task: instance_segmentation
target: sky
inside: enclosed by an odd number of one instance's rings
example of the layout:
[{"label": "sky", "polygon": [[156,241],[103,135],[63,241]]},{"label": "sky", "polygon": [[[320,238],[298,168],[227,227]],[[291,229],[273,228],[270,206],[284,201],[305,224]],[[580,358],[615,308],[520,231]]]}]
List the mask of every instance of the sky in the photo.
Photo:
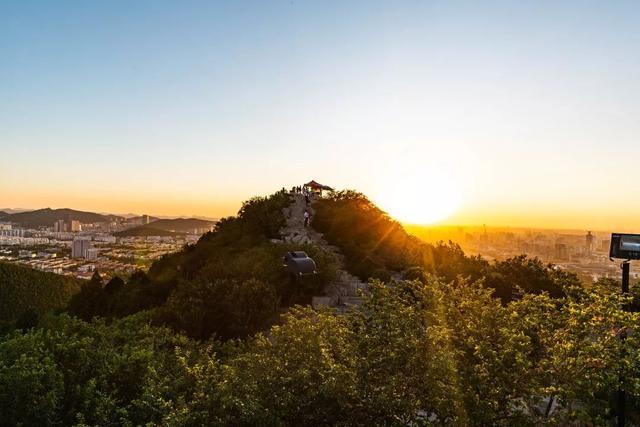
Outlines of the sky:
[{"label": "sky", "polygon": [[640,186],[635,182],[640,154],[640,2],[543,1],[479,2],[327,1],[172,1],[44,2],[27,1],[0,2],[0,208],[66,207],[103,212],[217,216],[234,215],[243,200],[314,179],[336,188],[353,188],[363,192],[392,214],[406,221],[634,231],[640,232]]}]

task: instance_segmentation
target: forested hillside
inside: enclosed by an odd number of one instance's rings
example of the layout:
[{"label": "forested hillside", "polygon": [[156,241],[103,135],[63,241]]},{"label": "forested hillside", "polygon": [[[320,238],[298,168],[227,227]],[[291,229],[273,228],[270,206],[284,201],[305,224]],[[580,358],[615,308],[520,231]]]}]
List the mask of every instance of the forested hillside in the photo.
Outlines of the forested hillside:
[{"label": "forested hillside", "polygon": [[204,220],[193,218],[178,218],[174,219],[156,219],[149,223],[115,233],[116,236],[170,236],[181,233],[191,232],[196,229],[210,228],[215,223],[212,221]]},{"label": "forested hillside", "polygon": [[0,332],[5,332],[16,327],[30,327],[37,324],[39,317],[48,311],[65,307],[72,296],[80,290],[80,281],[51,273],[43,272],[12,264],[0,262]]},{"label": "forested hillside", "polygon": [[484,285],[494,290],[494,295],[506,302],[518,298],[523,293],[536,293],[545,292],[554,297],[563,297],[565,287],[579,284],[575,275],[558,270],[537,260],[521,256],[491,264],[477,256],[466,256],[459,246],[450,242],[430,245],[407,233],[401,225],[376,206],[363,194],[353,191],[335,192],[313,204],[316,212],[312,226],[324,233],[324,237],[331,243],[339,247],[346,258],[346,266],[354,274],[365,280],[372,277],[388,281],[393,276],[421,279],[426,274],[433,274],[448,281],[455,280],[459,277],[483,281]]},{"label": "forested hillside", "polygon": [[[237,216],[221,220],[214,231],[206,234],[194,245],[186,246],[182,251],[163,257],[152,265],[148,273],[138,272],[125,283],[117,277],[104,285],[99,277],[94,277],[70,303],[70,312],[86,320],[97,316],[110,318],[127,316],[142,310],[152,309],[154,323],[170,326],[192,337],[204,339],[214,336],[225,339],[243,337],[266,328],[277,320],[280,310],[295,304],[309,304],[312,296],[322,292],[323,287],[332,279],[335,271],[335,261],[331,255],[309,245],[273,243],[271,239],[277,238],[284,221],[282,209],[289,204],[289,195],[283,191],[269,197],[252,199],[244,203]],[[305,250],[314,258],[318,266],[318,275],[292,279],[282,265],[282,255],[289,250]]]},{"label": "forested hillside", "polygon": [[[640,335],[634,333],[640,318],[632,299],[639,294],[635,285],[631,297],[621,297],[612,281],[602,281],[585,290],[574,276],[523,256],[492,264],[464,254],[455,244],[427,245],[412,237],[364,196],[354,192],[337,193],[314,203],[313,226],[344,254],[344,266],[363,279],[373,277],[360,305],[343,312],[308,307],[311,298],[332,282],[342,260],[316,246],[285,243],[279,238],[291,196],[284,191],[245,202],[236,217],[223,219],[196,244],[156,261],[148,273],[138,272],[125,282],[117,277],[104,284],[98,273],[69,302],[67,313],[44,316],[35,328],[10,331],[0,341],[0,425],[470,425],[481,426],[608,425],[616,415],[616,390],[626,388],[628,417],[635,423],[640,422],[636,401],[640,394]],[[281,258],[285,251],[303,249],[317,262],[318,275],[292,279],[283,267]]]},{"label": "forested hillside", "polygon": [[156,228],[149,226],[137,226],[118,232],[112,234],[118,237],[131,237],[154,236],[159,236],[163,237],[168,236],[179,236],[185,234],[172,231]]}]

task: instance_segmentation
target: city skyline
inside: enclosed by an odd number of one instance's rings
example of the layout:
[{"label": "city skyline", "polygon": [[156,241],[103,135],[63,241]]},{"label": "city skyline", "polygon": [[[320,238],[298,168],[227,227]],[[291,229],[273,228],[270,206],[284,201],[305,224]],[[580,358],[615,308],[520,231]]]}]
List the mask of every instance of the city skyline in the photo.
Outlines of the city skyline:
[{"label": "city skyline", "polygon": [[260,3],[239,4],[150,2],[94,4],[59,2],[54,4],[17,2],[0,6],[0,93],[4,94],[0,107],[0,204],[13,208],[69,208],[98,212],[135,212],[155,215],[221,217],[235,214],[243,200],[315,179],[338,189],[352,188],[363,192],[392,215],[407,222],[499,226],[638,231],[635,212],[640,208],[640,196],[629,175],[640,155],[640,90],[638,45],[640,34],[635,22],[640,6],[632,2],[609,4],[566,2],[508,3],[451,5],[441,2]]}]

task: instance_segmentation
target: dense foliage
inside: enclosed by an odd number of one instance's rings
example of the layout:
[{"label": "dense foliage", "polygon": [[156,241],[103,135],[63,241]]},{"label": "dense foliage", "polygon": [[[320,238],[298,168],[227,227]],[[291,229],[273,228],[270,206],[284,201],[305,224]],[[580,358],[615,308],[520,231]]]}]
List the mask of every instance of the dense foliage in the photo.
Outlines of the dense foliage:
[{"label": "dense foliage", "polygon": [[312,223],[313,227],[322,232],[329,242],[339,247],[346,258],[347,268],[353,273],[365,280],[372,275],[387,279],[394,271],[401,271],[414,266],[421,266],[432,272],[436,269],[436,247],[422,243],[416,238],[407,234],[399,223],[391,218],[372,203],[362,194],[351,191],[345,191],[332,194],[314,203],[316,214]]},{"label": "dense foliage", "polygon": [[[136,272],[126,281],[116,277],[105,283],[97,272],[68,303],[68,314],[41,315],[66,303],[49,296],[60,282],[42,282],[43,273],[14,271],[0,263],[3,288],[21,290],[0,300],[11,308],[7,329],[14,329],[20,316],[17,303],[38,308],[31,322],[0,337],[0,425],[149,425],[190,426],[213,425],[470,425],[477,426],[608,425],[616,415],[615,391],[622,386],[627,391],[629,416],[633,423],[640,424],[637,400],[640,396],[640,336],[635,330],[640,320],[640,288],[634,285],[631,297],[620,296],[615,283],[606,279],[588,288],[581,287],[575,276],[523,256],[489,264],[478,257],[466,257],[457,245],[427,245],[406,234],[402,228],[357,192],[340,193],[316,203],[315,226],[344,251],[347,267],[362,276],[386,279],[371,281],[362,305],[342,314],[303,306],[336,275],[337,261],[319,248],[273,242],[285,221],[281,209],[289,204],[289,195],[282,191],[266,198],[255,198],[244,204],[237,217],[224,219],[197,243],[155,262],[148,273]],[[319,275],[293,280],[282,266],[283,252],[304,249],[318,262]],[[37,305],[50,297],[49,305]]]},{"label": "dense foliage", "polygon": [[575,289],[559,300],[545,295],[526,295],[520,300],[504,306],[478,283],[448,284],[430,277],[425,283],[407,280],[391,286],[373,282],[363,306],[343,315],[294,306],[276,327],[243,341],[193,341],[166,328],[151,326],[151,313],[139,313],[108,325],[101,321],[87,323],[63,315],[45,319],[41,328],[7,335],[0,342],[0,425],[73,425],[138,425],[146,423],[168,425],[333,425],[427,424],[448,425],[565,425],[578,421],[602,426],[615,415],[611,399],[623,375],[630,398],[640,395],[639,337],[631,333],[625,341],[619,339],[619,332],[638,324],[638,314],[622,310],[625,299],[597,286],[591,290]]},{"label": "dense foliage", "polygon": [[0,262],[0,333],[10,330],[16,327],[30,327],[36,325],[39,317],[49,310],[62,308],[66,307],[69,300],[80,288],[80,281],[51,273],[42,272],[26,267]]},{"label": "dense foliage", "polygon": [[[117,277],[105,285],[98,276],[88,283],[69,304],[69,312],[85,320],[95,317],[117,318],[154,308],[153,317],[156,323],[170,326],[194,338],[204,339],[214,335],[221,339],[240,338],[264,329],[274,322],[281,307],[309,303],[313,295],[321,294],[324,287],[336,274],[336,261],[333,256],[313,246],[276,243],[270,241],[279,237],[279,231],[286,221],[282,211],[290,202],[290,196],[283,191],[266,198],[254,198],[244,203],[237,216],[221,220],[213,231],[204,235],[195,245],[188,245],[182,251],[165,256],[153,264],[148,273],[137,272],[125,283]],[[311,277],[291,278],[282,264],[283,253],[292,250],[304,250],[317,262],[319,273]]]},{"label": "dense foliage", "polygon": [[87,323],[64,316],[48,318],[41,328],[25,333],[14,333],[5,337],[0,345],[0,425],[113,425],[154,423],[160,421],[165,410],[165,402],[177,397],[187,385],[188,380],[181,370],[180,356],[174,349],[178,348],[185,352],[196,345],[167,329],[149,327],[142,313],[107,326],[104,322]]},{"label": "dense foliage", "polygon": [[384,280],[400,275],[406,278],[419,278],[426,273],[431,273],[450,281],[461,277],[473,280],[483,279],[486,286],[494,289],[496,296],[507,302],[518,297],[523,293],[533,293],[546,292],[555,297],[564,296],[563,287],[577,283],[574,276],[557,270],[534,259],[521,256],[491,264],[479,257],[466,256],[458,245],[452,243],[431,245],[407,233],[401,225],[381,210],[364,195],[354,191],[344,191],[331,194],[315,203],[316,214],[312,226],[322,232],[329,242],[339,247],[345,256],[347,269],[364,280],[372,277]]}]

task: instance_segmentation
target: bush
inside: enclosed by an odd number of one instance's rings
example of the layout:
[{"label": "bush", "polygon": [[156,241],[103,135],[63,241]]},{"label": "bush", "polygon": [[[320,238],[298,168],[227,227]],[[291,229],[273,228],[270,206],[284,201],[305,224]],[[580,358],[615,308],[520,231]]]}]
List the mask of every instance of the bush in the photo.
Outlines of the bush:
[{"label": "bush", "polygon": [[228,279],[217,279],[207,280],[203,278],[196,281],[185,281],[180,284],[164,306],[158,310],[156,319],[177,329],[196,339],[205,339],[212,337],[224,340],[234,338],[242,338],[267,328],[276,320],[278,312],[278,300],[274,287],[254,279],[243,281]]},{"label": "bush", "polygon": [[148,316],[140,315],[116,322],[109,326],[102,322],[88,323],[62,315],[45,319],[44,328],[21,334],[16,333],[6,336],[0,344],[0,425],[58,425],[159,424],[165,414],[170,411],[172,399],[184,398],[187,389],[184,380],[186,373],[182,370],[176,346],[183,352],[194,351],[198,348],[187,339],[164,328],[150,328]]}]

